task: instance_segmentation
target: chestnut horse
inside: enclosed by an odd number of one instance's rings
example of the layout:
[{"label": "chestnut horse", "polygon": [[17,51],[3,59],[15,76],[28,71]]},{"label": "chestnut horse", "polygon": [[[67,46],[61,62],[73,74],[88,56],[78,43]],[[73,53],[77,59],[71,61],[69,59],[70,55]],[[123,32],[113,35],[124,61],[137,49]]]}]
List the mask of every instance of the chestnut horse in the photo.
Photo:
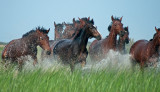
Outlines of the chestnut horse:
[{"label": "chestnut horse", "polygon": [[130,39],[129,38],[129,34],[128,27],[124,27],[124,34],[119,36],[119,38],[117,42],[117,49],[121,54],[125,54],[126,52],[125,45],[128,44]]},{"label": "chestnut horse", "polygon": [[99,41],[95,40],[92,42],[89,48],[90,57],[92,61],[101,61],[104,57],[105,59],[106,54],[110,51],[109,50],[113,49],[111,50],[116,50],[116,41],[117,35],[122,34],[124,29],[123,28],[123,24],[121,23],[122,19],[122,16],[120,19],[116,18],[115,19],[112,15],[111,18],[112,21],[111,26],[111,30],[108,37]]},{"label": "chestnut horse", "polygon": [[38,28],[35,29],[37,30],[32,30],[22,36],[22,38],[13,40],[9,42],[10,43],[6,45],[2,53],[2,58],[4,63],[6,64],[10,61],[13,62],[17,62],[19,66],[19,69],[23,68],[22,67],[23,62],[24,64],[24,60],[21,59],[21,57],[30,55],[34,60],[33,64],[34,66],[37,62],[37,46],[39,45],[42,49],[46,50],[48,55],[52,52],[51,51],[49,44],[49,37],[47,35],[50,30],[50,29],[47,30],[42,27],[43,28],[38,27]]},{"label": "chestnut horse", "polygon": [[73,72],[74,68],[76,63],[79,63],[83,61],[80,61],[82,57],[86,55],[83,55],[83,53],[86,54],[85,52],[88,41],[89,38],[94,37],[98,39],[99,40],[101,39],[101,35],[100,34],[94,26],[93,26],[94,22],[92,21],[93,23],[89,23],[88,21],[88,23],[82,19],[79,19],[80,23],[80,30],[79,28],[76,32],[76,35],[72,40],[68,39],[61,40],[57,43],[53,49],[53,53],[56,57],[58,61],[62,61],[62,63],[67,64],[69,64],[72,72]]},{"label": "chestnut horse", "polygon": [[[119,38],[116,43],[117,45],[117,52],[118,50],[121,54],[125,54],[126,53],[125,46],[127,44],[128,44],[130,39],[129,38],[129,33],[128,26],[126,27],[124,27],[124,33],[123,31],[121,35],[119,35]],[[109,25],[108,30],[110,33],[111,26],[110,27]],[[108,36],[107,35],[107,37],[108,37]]]},{"label": "chestnut horse", "polygon": [[137,63],[139,63],[142,70],[145,69],[143,68],[151,65],[152,65],[156,66],[157,64],[159,55],[157,54],[159,54],[158,49],[160,45],[160,27],[158,30],[155,26],[156,33],[154,37],[152,38],[154,39],[149,41],[145,40],[139,40],[137,41],[131,46],[130,51],[131,58],[133,66]]}]

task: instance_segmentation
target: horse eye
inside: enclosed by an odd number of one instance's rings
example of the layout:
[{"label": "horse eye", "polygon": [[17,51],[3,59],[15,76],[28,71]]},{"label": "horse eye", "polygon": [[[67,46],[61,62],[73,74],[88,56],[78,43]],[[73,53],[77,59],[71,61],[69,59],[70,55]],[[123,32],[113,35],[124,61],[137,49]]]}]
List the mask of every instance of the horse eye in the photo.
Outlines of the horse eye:
[{"label": "horse eye", "polygon": [[40,37],[41,40],[44,40],[42,39],[44,38]]}]

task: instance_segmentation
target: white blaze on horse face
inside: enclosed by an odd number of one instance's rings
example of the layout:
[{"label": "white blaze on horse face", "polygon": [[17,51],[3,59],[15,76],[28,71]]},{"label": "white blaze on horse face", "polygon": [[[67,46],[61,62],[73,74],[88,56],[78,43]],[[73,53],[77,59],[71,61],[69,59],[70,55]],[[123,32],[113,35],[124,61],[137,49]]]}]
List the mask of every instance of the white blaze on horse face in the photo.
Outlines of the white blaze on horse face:
[{"label": "white blaze on horse face", "polygon": [[62,33],[64,33],[64,31],[66,28],[65,24],[63,27]]}]

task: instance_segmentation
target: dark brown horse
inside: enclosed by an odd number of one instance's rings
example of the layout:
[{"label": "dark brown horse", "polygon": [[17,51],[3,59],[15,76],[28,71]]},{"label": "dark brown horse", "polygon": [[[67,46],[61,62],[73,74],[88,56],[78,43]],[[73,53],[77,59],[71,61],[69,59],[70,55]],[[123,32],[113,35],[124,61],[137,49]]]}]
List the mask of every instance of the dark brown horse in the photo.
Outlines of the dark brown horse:
[{"label": "dark brown horse", "polygon": [[121,34],[122,32],[123,34],[123,24],[121,23],[122,19],[122,16],[120,19],[116,18],[113,18],[113,16],[111,16],[112,23],[111,24],[111,30],[108,37],[99,41],[96,40],[92,42],[89,48],[90,57],[92,61],[99,61],[105,58],[106,54],[110,51],[109,50],[113,49],[111,50],[116,50],[116,41],[117,35]]},{"label": "dark brown horse", "polygon": [[94,37],[98,39],[99,41],[101,38],[101,36],[97,30],[93,25],[94,23],[93,21],[89,21],[87,22],[82,19],[79,19],[80,23],[80,30],[79,28],[76,32],[76,36],[71,40],[67,39],[61,40],[56,44],[53,50],[53,54],[57,57],[58,61],[62,61],[65,64],[69,64],[72,72],[74,69],[75,64],[78,63],[83,62],[80,60],[85,57],[86,59],[86,55],[83,54],[87,54],[85,52],[86,49],[87,51],[86,45],[87,47],[88,40],[89,38]]},{"label": "dark brown horse", "polygon": [[4,62],[4,63],[8,63],[9,61],[14,62],[18,62],[19,66],[19,68],[22,68],[22,63],[23,65],[24,60],[21,59],[21,57],[30,55],[34,60],[33,64],[35,65],[37,62],[37,46],[39,45],[42,49],[46,50],[48,55],[52,52],[51,51],[49,44],[49,37],[47,35],[50,29],[47,30],[42,27],[43,28],[38,27],[38,28],[35,29],[37,30],[32,30],[29,32],[23,35],[22,38],[14,40],[13,40],[6,45],[2,53],[2,58]]},{"label": "dark brown horse", "polygon": [[142,70],[145,69],[143,68],[151,65],[152,65],[156,66],[157,64],[159,55],[158,54],[158,48],[160,45],[160,29],[157,29],[155,26],[156,33],[153,39],[154,40],[149,41],[145,40],[139,40],[134,43],[131,47],[130,52],[132,63],[134,65],[136,64],[134,63],[139,63]]},{"label": "dark brown horse", "polygon": [[125,54],[126,52],[125,45],[128,44],[130,39],[129,38],[129,34],[128,27],[124,27],[124,34],[119,36],[119,38],[117,42],[117,49],[121,54]]},{"label": "dark brown horse", "polygon": [[64,26],[63,22],[62,24],[58,23],[60,24],[56,24],[54,21],[55,31],[55,39],[53,40],[58,40],[63,39],[63,34]]}]

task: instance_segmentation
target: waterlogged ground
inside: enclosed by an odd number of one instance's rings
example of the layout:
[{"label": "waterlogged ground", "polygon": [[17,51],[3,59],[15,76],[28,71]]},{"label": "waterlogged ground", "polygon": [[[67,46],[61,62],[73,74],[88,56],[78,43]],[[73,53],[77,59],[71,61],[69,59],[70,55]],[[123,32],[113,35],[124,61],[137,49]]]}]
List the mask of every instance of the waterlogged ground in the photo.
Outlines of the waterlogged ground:
[{"label": "waterlogged ground", "polygon": [[158,68],[147,68],[143,73],[140,71],[138,65],[133,73],[129,59],[129,55],[128,54],[124,55],[122,55],[118,52],[110,51],[106,58],[100,62],[92,63],[88,57],[88,61],[87,65],[83,68],[78,64],[76,67],[75,71],[71,74],[69,66],[67,66],[63,65],[52,59],[48,58],[43,61],[40,57],[40,53],[38,53],[38,62],[39,62],[35,67],[32,65],[33,61],[28,55],[29,60],[25,62],[25,64],[22,71],[21,72],[17,71],[17,67],[15,66],[14,65],[7,69],[4,69],[2,65],[0,67],[0,92],[6,92],[10,91],[15,92],[19,91],[36,92],[69,92],[159,92],[160,90],[160,72]]}]

